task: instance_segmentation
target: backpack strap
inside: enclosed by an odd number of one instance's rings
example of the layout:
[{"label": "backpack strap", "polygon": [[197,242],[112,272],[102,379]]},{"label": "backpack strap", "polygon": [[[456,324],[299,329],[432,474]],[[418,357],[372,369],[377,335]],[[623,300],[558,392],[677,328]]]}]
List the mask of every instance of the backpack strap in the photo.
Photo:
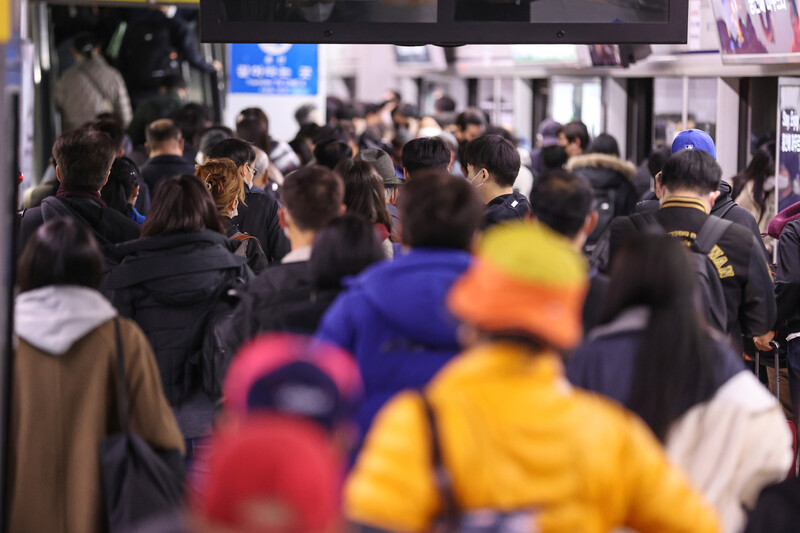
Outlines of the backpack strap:
[{"label": "backpack strap", "polygon": [[665,235],[666,233],[663,227],[654,217],[652,213],[636,213],[629,216],[629,219],[638,233],[643,234]]},{"label": "backpack strap", "polygon": [[718,218],[724,219],[728,212],[732,209],[738,205],[733,202],[731,202],[722,209],[719,213],[715,214],[715,216],[720,217]]},{"label": "backpack strap", "polygon": [[423,405],[431,439],[432,461],[435,481],[443,503],[443,510],[440,516],[447,531],[457,531],[459,522],[460,512],[454,496],[452,477],[444,464],[440,436],[437,427],[436,415],[429,400],[424,392],[420,390],[420,397]]},{"label": "backpack strap", "polygon": [[714,215],[710,215],[703,224],[698,233],[694,243],[698,252],[707,255],[725,232],[734,223]]}]

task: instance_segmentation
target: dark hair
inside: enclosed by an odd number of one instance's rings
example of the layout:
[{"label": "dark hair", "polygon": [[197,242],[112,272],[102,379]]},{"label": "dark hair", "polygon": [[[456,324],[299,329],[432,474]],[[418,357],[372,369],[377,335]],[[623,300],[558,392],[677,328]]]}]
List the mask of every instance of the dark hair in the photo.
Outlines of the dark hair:
[{"label": "dark hair", "polygon": [[169,119],[159,119],[149,124],[146,128],[145,133],[146,141],[151,148],[156,147],[168,141],[180,141],[183,137],[180,129],[175,122]]},{"label": "dark hair", "polygon": [[86,127],[107,134],[111,139],[115,149],[115,155],[119,154],[122,150],[125,134],[124,130],[120,122],[112,115],[110,116],[96,119],[86,124]]},{"label": "dark hair", "polygon": [[199,103],[190,102],[184,105],[177,111],[173,114],[172,119],[180,129],[185,140],[192,146],[197,146],[199,139],[199,133],[205,129],[209,122],[209,113],[207,107]]},{"label": "dark hair", "polygon": [[342,179],[330,169],[317,165],[312,165],[293,172],[286,176],[281,191],[281,199],[284,206],[300,229],[305,230],[319,230],[325,226],[332,220],[340,216],[344,195],[344,185]]},{"label": "dark hair", "polygon": [[510,142],[515,146],[519,145],[519,140],[513,135],[511,131],[501,126],[490,126],[485,129],[484,134],[487,135],[498,135]]},{"label": "dark hair", "polygon": [[520,156],[513,144],[498,135],[485,135],[475,139],[467,144],[463,152],[462,161],[463,166],[471,165],[476,168],[485,168],[499,185],[509,187],[513,185],[519,173],[520,165]]},{"label": "dark hair", "polygon": [[338,121],[351,121],[357,118],[364,118],[363,105],[357,102],[344,103],[340,108],[336,110],[335,116]]},{"label": "dark hair", "polygon": [[40,226],[27,242],[18,263],[18,283],[21,293],[49,285],[77,285],[96,289],[100,287],[103,263],[103,254],[94,237],[88,229],[72,217],[65,217],[52,220]]},{"label": "dark hair", "polygon": [[334,140],[347,144],[356,140],[355,130],[341,123],[330,123],[332,124],[327,124],[318,130],[313,138],[314,144],[319,144],[325,141]]},{"label": "dark hair", "polygon": [[312,162],[314,158],[313,151],[313,139],[321,128],[315,123],[312,122],[302,125],[299,129],[295,137],[289,144],[292,149],[299,157],[302,167]]},{"label": "dark hair", "polygon": [[450,163],[450,150],[442,140],[436,137],[426,137],[412,140],[404,145],[402,153],[402,165],[409,173],[423,169],[447,169]]},{"label": "dark hair", "polygon": [[391,233],[392,227],[391,217],[386,207],[383,181],[369,162],[344,159],[336,166],[335,172],[342,177],[345,188],[344,199],[343,201],[347,208],[347,212],[361,216],[371,224],[382,223]]},{"label": "dark hair", "polygon": [[310,120],[312,113],[316,110],[316,106],[312,104],[306,104],[301,106],[295,111],[294,115],[295,119],[300,127],[304,126],[308,124],[314,124]]},{"label": "dark hair", "polygon": [[81,32],[73,37],[72,49],[77,52],[86,59],[90,59],[92,56],[95,49],[98,45],[97,37],[92,32]]},{"label": "dark hair", "polygon": [[114,160],[112,165],[110,174],[107,182],[101,191],[101,196],[107,206],[123,214],[128,215],[130,206],[129,201],[135,187],[139,184],[141,177],[140,171],[135,162],[126,157],[119,157]]},{"label": "dark hair", "polygon": [[563,133],[569,144],[579,139],[581,149],[585,151],[590,143],[590,137],[586,125],[582,122],[576,120],[563,125],[559,128],[559,133]]},{"label": "dark hair", "polygon": [[671,154],[670,148],[665,147],[653,150],[649,155],[647,161],[647,166],[651,176],[656,177],[654,176],[663,169],[664,164]]},{"label": "dark hair", "polygon": [[267,125],[262,121],[255,118],[245,118],[237,123],[236,128],[236,136],[241,139],[251,143],[267,153],[270,151],[270,139]]},{"label": "dark hair", "polygon": [[711,155],[701,150],[682,150],[670,156],[664,164],[660,180],[662,185],[675,190],[686,189],[700,193],[706,193],[718,190],[722,172],[720,167]]},{"label": "dark hair", "polygon": [[454,112],[456,109],[456,103],[454,99],[447,95],[443,95],[434,102],[434,107],[437,112]]},{"label": "dark hair", "polygon": [[[262,109],[255,107],[251,107],[249,108],[242,109],[236,119],[237,127],[238,132],[238,124],[245,121],[253,120],[260,123],[259,130],[263,130],[265,133],[265,138],[258,141],[264,143],[268,147],[271,143],[271,138],[269,134],[270,124],[268,116]],[[269,149],[259,146],[263,150],[269,154]],[[259,145],[258,143],[254,142],[254,144]]]},{"label": "dark hair", "polygon": [[569,238],[574,238],[583,226],[591,209],[594,195],[593,190],[588,180],[574,173],[559,169],[554,170],[535,180],[531,191],[530,200],[533,215],[538,220],[557,232]]},{"label": "dark hair", "polygon": [[484,207],[473,189],[466,180],[454,177],[442,170],[432,170],[419,173],[414,180],[409,180],[400,190],[398,206],[402,228],[402,242],[411,247],[427,247],[469,250],[474,236],[482,219]]},{"label": "dark hair", "polygon": [[212,195],[202,181],[193,175],[182,175],[162,179],[156,185],[149,213],[142,229],[142,237],[175,233],[180,232],[198,232],[206,229],[224,234],[224,228]]},{"label": "dark hair", "polygon": [[635,236],[621,248],[612,265],[611,276],[600,324],[609,323],[627,309],[639,306],[645,306],[650,312],[648,324],[637,350],[631,385],[629,407],[647,423],[662,443],[671,424],[692,406],[711,397],[717,387],[716,364],[720,355],[710,336],[696,297],[696,278],[688,251],[677,239],[663,236]]},{"label": "dark hair", "polygon": [[205,155],[207,151],[211,149],[213,146],[222,141],[233,137],[233,132],[225,126],[219,125],[215,125],[204,131],[200,136],[198,144],[198,151],[203,153]]},{"label": "dark hair", "polygon": [[236,164],[237,168],[242,166],[247,163],[251,163],[255,160],[256,154],[250,142],[236,138],[229,138],[221,141],[210,148],[204,155],[210,159],[222,159],[226,158],[231,160]]},{"label": "dark hair", "polygon": [[552,146],[542,147],[541,152],[544,165],[547,169],[560,169],[568,162],[568,156],[564,147],[559,145]]},{"label": "dark hair", "polygon": [[72,190],[84,190],[98,191],[103,187],[116,154],[112,139],[106,133],[90,128],[80,128],[62,135],[55,141],[52,151],[52,155],[60,175],[61,182],[65,189]]},{"label": "dark hair", "polygon": [[614,137],[606,133],[602,133],[593,139],[589,144],[587,151],[587,153],[598,153],[620,157],[620,153],[618,143]]},{"label": "dark hair", "polygon": [[175,91],[179,89],[187,89],[187,84],[185,80],[181,74],[176,73],[174,74],[169,74],[163,77],[158,85],[163,88],[168,92]]},{"label": "dark hair", "polygon": [[349,159],[353,157],[353,151],[349,144],[333,139],[329,139],[319,143],[314,147],[313,154],[318,164],[333,170],[341,161]]},{"label": "dark hair", "polygon": [[346,277],[354,276],[370,265],[385,258],[384,252],[372,227],[362,217],[347,214],[332,221],[318,232],[315,238],[309,264],[313,287],[318,290],[335,289],[342,289],[341,281]]},{"label": "dark hair", "polygon": [[775,176],[774,144],[771,144],[771,149],[769,145],[763,146],[756,150],[749,164],[743,172],[733,178],[734,183],[742,187],[748,182],[753,181],[753,197],[759,209],[759,216],[757,222],[761,223],[761,220],[765,214],[767,194],[764,188],[764,183],[766,179]]},{"label": "dark hair", "polygon": [[474,108],[470,108],[456,115],[455,123],[459,130],[463,131],[470,125],[476,125],[482,127],[482,128],[486,126],[486,119],[482,112]]},{"label": "dark hair", "polygon": [[412,104],[406,103],[399,103],[391,112],[391,116],[393,117],[397,115],[409,118],[419,118],[419,111],[417,107]]}]

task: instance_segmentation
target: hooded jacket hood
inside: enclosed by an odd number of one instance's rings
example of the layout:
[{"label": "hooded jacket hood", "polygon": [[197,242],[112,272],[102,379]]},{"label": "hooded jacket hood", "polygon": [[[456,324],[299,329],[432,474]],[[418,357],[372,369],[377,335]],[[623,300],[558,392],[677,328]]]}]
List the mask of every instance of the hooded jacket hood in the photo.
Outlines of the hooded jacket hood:
[{"label": "hooded jacket hood", "polygon": [[455,332],[457,321],[446,308],[445,300],[452,284],[469,266],[471,255],[465,251],[438,249],[413,249],[409,254],[397,257],[394,261],[379,263],[351,282],[352,289],[361,291],[374,312],[406,337],[430,346],[451,346],[456,343]]},{"label": "hooded jacket hood", "polygon": [[715,202],[713,208],[712,206],[711,213],[714,214],[722,210],[729,205],[735,203],[731,196],[731,192],[732,190],[731,185],[721,179],[718,189],[720,193]]},{"label": "hooded jacket hood", "polygon": [[41,351],[57,356],[65,354],[79,340],[102,324],[118,315],[116,310],[100,292],[86,287],[66,285],[44,287],[19,294],[15,300],[14,319],[14,329],[17,336]]}]

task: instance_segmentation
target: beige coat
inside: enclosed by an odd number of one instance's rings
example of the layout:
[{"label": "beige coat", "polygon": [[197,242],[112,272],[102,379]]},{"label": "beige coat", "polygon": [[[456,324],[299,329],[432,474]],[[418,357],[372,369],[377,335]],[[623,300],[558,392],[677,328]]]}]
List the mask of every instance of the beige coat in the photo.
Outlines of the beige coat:
[{"label": "beige coat", "polygon": [[[92,533],[106,530],[97,445],[103,438],[120,430],[116,396],[117,357],[113,321],[109,319],[79,339],[62,356],[48,353],[19,338],[14,362],[10,427],[10,509],[8,531],[15,533]],[[120,319],[129,397],[130,428],[155,447],[183,450],[183,439],[164,395],[153,353],[145,336],[132,320]]]}]

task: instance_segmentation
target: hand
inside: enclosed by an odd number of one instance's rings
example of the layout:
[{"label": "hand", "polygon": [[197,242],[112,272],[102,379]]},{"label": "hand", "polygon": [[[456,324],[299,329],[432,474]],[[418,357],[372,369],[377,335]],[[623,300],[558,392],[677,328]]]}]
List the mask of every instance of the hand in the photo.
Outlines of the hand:
[{"label": "hand", "polygon": [[775,335],[775,331],[771,331],[759,337],[754,337],[753,340],[757,349],[760,351],[770,351],[774,348],[769,343],[774,339]]},{"label": "hand", "polygon": [[217,60],[213,60],[211,63],[212,66],[217,72],[221,72],[223,68],[223,66],[221,62]]}]

